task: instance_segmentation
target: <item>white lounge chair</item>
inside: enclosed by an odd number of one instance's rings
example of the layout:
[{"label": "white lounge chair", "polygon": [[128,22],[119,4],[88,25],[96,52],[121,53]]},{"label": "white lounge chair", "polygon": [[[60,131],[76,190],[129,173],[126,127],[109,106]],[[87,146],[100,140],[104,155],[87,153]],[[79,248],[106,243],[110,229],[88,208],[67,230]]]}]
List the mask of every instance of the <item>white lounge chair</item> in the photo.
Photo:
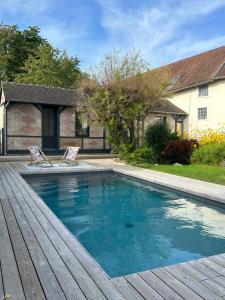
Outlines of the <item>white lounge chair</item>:
[{"label": "white lounge chair", "polygon": [[30,151],[31,159],[31,165],[34,164],[41,164],[45,162],[48,162],[53,168],[53,165],[46,155],[43,152],[38,146],[33,145],[33,146],[28,147],[29,153]]},{"label": "white lounge chair", "polygon": [[77,159],[77,157],[80,147],[76,147],[68,146],[66,150],[62,159],[62,162],[71,163],[76,163]]}]

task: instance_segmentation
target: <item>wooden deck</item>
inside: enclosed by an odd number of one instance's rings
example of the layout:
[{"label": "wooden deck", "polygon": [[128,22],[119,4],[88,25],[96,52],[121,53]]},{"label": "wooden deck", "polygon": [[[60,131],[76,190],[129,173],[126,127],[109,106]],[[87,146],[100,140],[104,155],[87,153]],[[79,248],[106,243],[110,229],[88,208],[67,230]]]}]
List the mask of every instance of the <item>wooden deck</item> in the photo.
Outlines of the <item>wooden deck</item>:
[{"label": "wooden deck", "polygon": [[18,173],[21,168],[21,164],[15,163],[0,163],[0,197],[1,201],[0,212],[0,264],[1,268],[0,285],[0,299],[4,299],[3,294],[10,299],[20,300],[25,299],[33,300],[38,299],[53,299],[51,300],[76,299],[124,299],[115,287],[108,277],[78,242],[33,191]]},{"label": "wooden deck", "polygon": [[188,262],[144,272],[139,273],[113,279],[112,280],[114,284],[123,295],[129,299],[198,299],[206,299],[210,300],[215,299],[225,299],[225,255],[217,255],[210,257]]},{"label": "wooden deck", "polygon": [[225,299],[225,254],[218,255],[189,262],[117,278],[111,279],[106,274],[86,251],[24,180],[19,173],[25,170],[24,163],[12,162],[1,162],[0,167],[0,299],[24,299],[33,300],[50,299],[55,300],[60,299],[94,299],[98,300],[105,299],[121,300],[150,299],[216,299]]}]

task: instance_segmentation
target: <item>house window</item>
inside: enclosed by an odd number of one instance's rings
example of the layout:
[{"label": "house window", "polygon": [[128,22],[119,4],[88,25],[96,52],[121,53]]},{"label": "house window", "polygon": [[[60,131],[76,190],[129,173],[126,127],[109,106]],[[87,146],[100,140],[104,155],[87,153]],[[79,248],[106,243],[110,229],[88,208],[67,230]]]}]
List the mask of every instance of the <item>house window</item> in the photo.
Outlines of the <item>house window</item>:
[{"label": "house window", "polygon": [[199,86],[198,96],[201,97],[209,96],[208,95],[208,85],[202,85],[204,86]]},{"label": "house window", "polygon": [[207,107],[203,107],[205,108],[198,108],[198,119],[200,120],[207,119]]},{"label": "house window", "polygon": [[89,118],[86,114],[82,114],[78,113],[80,114],[76,114],[76,127],[75,129],[77,138],[78,137],[89,137],[90,128],[89,125]]},{"label": "house window", "polygon": [[166,116],[161,115],[158,115],[154,116],[155,123],[156,122],[162,122],[160,123],[166,122]]}]

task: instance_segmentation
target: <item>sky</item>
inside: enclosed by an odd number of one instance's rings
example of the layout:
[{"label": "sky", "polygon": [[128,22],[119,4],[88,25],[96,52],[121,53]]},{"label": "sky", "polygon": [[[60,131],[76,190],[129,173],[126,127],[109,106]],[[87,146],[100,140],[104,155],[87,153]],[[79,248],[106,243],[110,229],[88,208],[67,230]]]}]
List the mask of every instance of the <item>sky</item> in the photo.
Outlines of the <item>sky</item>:
[{"label": "sky", "polygon": [[69,55],[76,56],[81,60],[80,66],[84,70],[88,70],[89,66],[95,64],[107,53],[112,49],[121,49],[124,53],[130,49],[136,49],[140,50],[144,58],[154,67],[169,63],[214,48],[225,45],[225,0],[160,0],[156,1],[150,0],[0,0],[0,21],[7,25],[16,24],[22,29],[35,25],[40,27],[42,36],[46,38],[56,47],[62,50],[66,49]]}]

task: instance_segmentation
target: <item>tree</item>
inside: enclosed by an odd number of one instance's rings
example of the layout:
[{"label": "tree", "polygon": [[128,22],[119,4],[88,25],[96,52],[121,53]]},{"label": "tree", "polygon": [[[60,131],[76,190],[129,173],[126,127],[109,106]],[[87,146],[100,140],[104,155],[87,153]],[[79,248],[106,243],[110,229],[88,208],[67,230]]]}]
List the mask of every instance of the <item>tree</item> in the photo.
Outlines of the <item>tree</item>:
[{"label": "tree", "polygon": [[93,119],[109,129],[109,137],[110,141],[116,152],[121,144],[128,143],[135,147],[136,145],[139,129],[140,120],[148,113],[152,105],[164,99],[167,95],[166,90],[170,83],[167,74],[158,70],[150,70],[149,66],[142,57],[139,51],[133,50],[123,56],[119,50],[113,50],[102,59],[96,66],[92,67],[90,74],[90,78],[82,82],[81,89],[87,97],[89,111]]},{"label": "tree", "polygon": [[28,57],[28,56],[35,55],[36,49],[41,45],[48,42],[40,36],[40,29],[36,26],[29,27],[21,32],[16,25],[9,26],[2,23],[0,25],[0,80],[6,80],[11,81],[15,79],[16,75],[20,73],[23,66]]},{"label": "tree", "polygon": [[35,54],[35,56],[31,55],[28,58],[25,62],[24,66],[21,70],[21,73],[17,75],[15,79],[17,82],[38,84],[43,85],[54,86],[68,88],[75,87],[81,75],[81,72],[79,68],[79,62],[78,58],[74,57],[69,57],[65,51],[61,52],[57,49],[48,44],[40,45]]}]

